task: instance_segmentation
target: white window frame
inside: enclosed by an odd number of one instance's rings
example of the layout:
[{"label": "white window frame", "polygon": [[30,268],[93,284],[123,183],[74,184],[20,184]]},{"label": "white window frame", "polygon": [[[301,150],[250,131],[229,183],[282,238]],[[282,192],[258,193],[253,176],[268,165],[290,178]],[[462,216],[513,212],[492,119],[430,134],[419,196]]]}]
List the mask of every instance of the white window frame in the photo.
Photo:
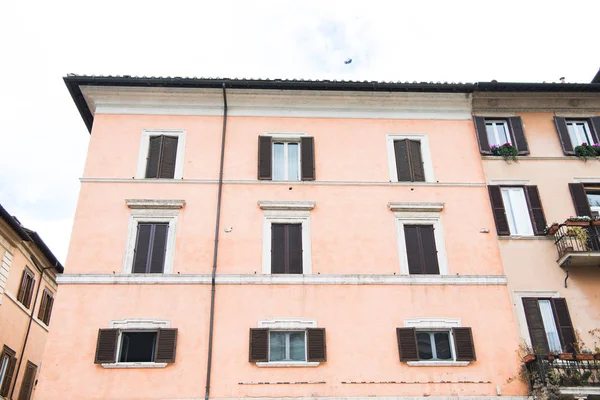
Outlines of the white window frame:
[{"label": "white window frame", "polygon": [[315,206],[315,201],[259,201],[258,203],[263,212],[263,230],[262,263],[262,274],[271,274],[271,225],[279,223],[288,224],[302,224],[302,251],[303,273],[298,275],[303,275],[312,274],[311,250],[310,237],[310,212]]},{"label": "white window frame", "polygon": [[[496,145],[501,146],[507,142],[513,145],[510,131],[508,125],[507,121],[503,120],[493,119],[485,119],[486,131],[487,136],[487,124],[491,124],[493,128],[494,136],[496,143],[490,143],[490,146]],[[499,141],[499,134],[497,128],[498,125],[503,125],[506,133],[507,133],[507,141]]]},{"label": "white window frame", "polygon": [[173,273],[177,226],[179,210],[186,203],[182,200],[125,200],[131,209],[125,253],[122,271],[123,274],[132,274],[135,249],[137,239],[138,225],[141,223],[168,223],[167,242],[163,271],[163,275]]},{"label": "white window frame", "polygon": [[426,360],[412,361],[406,362],[408,366],[426,367],[441,366],[459,366],[461,367],[469,365],[470,361],[455,361],[456,353],[452,328],[461,327],[461,320],[458,318],[438,318],[423,317],[419,318],[414,318],[404,319],[404,327],[413,328],[418,332],[433,332],[437,331],[442,332],[448,332],[453,360]]},{"label": "white window frame", "polygon": [[533,347],[529,333],[524,307],[522,299],[527,297],[536,298],[559,298],[560,296],[559,291],[513,291],[513,305],[515,306],[521,335],[521,337],[529,347]]},{"label": "white window frame", "polygon": [[[394,144],[394,141],[407,139],[419,141],[421,145],[421,149],[425,179],[425,182],[435,182],[431,155],[428,137],[426,134],[386,134],[386,145],[388,156],[388,161],[389,177],[391,182],[398,182]],[[403,182],[402,183],[418,184],[419,182]]]},{"label": "white window frame", "polygon": [[[567,130],[570,139],[573,147],[579,146],[584,142],[590,145],[595,144],[594,140],[592,136],[588,121],[586,120],[566,120]],[[577,143],[573,143],[573,140],[569,131],[569,125],[574,126],[572,125],[583,124],[585,132],[586,138],[584,138]],[[578,139],[581,139],[578,133],[576,130],[576,135]]]},{"label": "white window frame", "polygon": [[[302,363],[307,362],[308,353],[307,355],[307,337],[306,330],[271,330],[270,328],[268,338],[268,357],[269,363],[287,363],[300,362]],[[285,333],[286,342],[285,347],[286,359],[282,360],[271,360],[271,349],[270,345],[272,333]],[[291,360],[289,357],[290,351],[290,345],[289,334],[294,333],[300,333],[300,332],[304,334],[304,360]]]},{"label": "white window frame", "polygon": [[443,230],[440,213],[444,207],[444,203],[414,203],[394,202],[388,204],[389,208],[394,212],[398,245],[398,252],[400,264],[400,275],[416,276],[409,273],[408,260],[405,235],[404,230],[404,225],[432,225],[434,229],[434,236],[437,252],[438,263],[440,275],[448,275],[448,264]]},{"label": "white window frame", "polygon": [[[429,334],[430,338],[430,342],[432,354],[433,355],[437,356],[437,351],[434,336],[432,336],[436,333],[447,333],[448,335],[451,355],[451,359],[440,359],[436,357],[429,360],[418,360],[421,361],[426,362],[430,361],[435,362],[452,362],[456,361],[456,357],[453,334],[451,329],[441,328],[428,328],[426,329],[416,329],[416,334],[421,333],[425,333]],[[418,338],[417,343],[418,345]]]},{"label": "white window frame", "polygon": [[[525,236],[527,237],[536,235],[533,228],[533,223],[529,211],[527,199],[527,195],[524,187],[514,186],[502,186],[500,188],[502,199],[506,213],[507,221],[509,226],[510,236]],[[516,211],[524,211],[522,210],[517,210],[513,207],[513,203],[511,201],[510,205],[506,204],[504,197],[505,192],[509,193],[516,191],[520,191],[523,196],[525,201],[525,205],[524,216],[515,214]],[[529,232],[516,232],[517,228],[516,217],[523,218],[526,217],[529,224]],[[513,232],[512,224],[515,227]]]},{"label": "white window frame", "polygon": [[[268,344],[269,358],[270,356],[270,331],[283,331],[287,332],[298,331],[305,331],[305,361],[308,359],[308,339],[306,333],[307,328],[317,328],[317,321],[312,319],[292,318],[274,318],[276,319],[258,320],[258,328],[265,328],[269,329]],[[267,362],[256,362],[257,367],[317,367],[321,362],[295,361],[269,361]]]},{"label": "white window frame", "polygon": [[[272,181],[281,182],[298,182],[302,181],[302,161],[301,142],[301,138],[307,136],[306,133],[300,132],[278,133],[267,133],[263,136],[270,136],[272,141],[271,144],[271,176],[274,177],[275,159],[274,160],[275,154],[274,147],[275,143],[281,143],[285,144],[284,151],[284,180],[277,180],[273,178]],[[288,175],[288,165],[287,161],[288,157],[288,143],[298,143],[298,180],[289,180]]]},{"label": "white window frame", "polygon": [[0,358],[0,388],[4,382],[4,380],[7,368],[10,361],[10,358],[8,354],[4,354],[2,358],[1,360]]},{"label": "white window frame", "polygon": [[137,169],[135,179],[146,179],[146,171],[150,140],[151,137],[164,135],[177,137],[178,141],[176,153],[176,158],[174,175],[174,179],[182,179],[183,177],[184,156],[185,150],[186,134],[186,130],[156,130],[144,129],[142,132],[140,146],[140,150],[138,158]]}]

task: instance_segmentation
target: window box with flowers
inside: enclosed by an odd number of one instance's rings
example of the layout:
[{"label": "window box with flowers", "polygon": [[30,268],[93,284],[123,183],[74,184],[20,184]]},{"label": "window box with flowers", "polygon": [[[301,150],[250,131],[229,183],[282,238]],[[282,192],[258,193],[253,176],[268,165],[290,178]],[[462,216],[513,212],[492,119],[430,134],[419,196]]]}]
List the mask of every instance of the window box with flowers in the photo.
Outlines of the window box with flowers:
[{"label": "window box with flowers", "polygon": [[565,225],[570,226],[589,226],[595,222],[596,220],[588,216],[574,216],[576,217],[571,216],[565,221]]},{"label": "window box with flowers", "polygon": [[491,149],[492,155],[497,156],[502,156],[506,162],[510,160],[517,162],[518,150],[514,146],[507,142],[500,146],[496,145],[492,146]]},{"label": "window box with flowers", "polygon": [[591,158],[596,158],[600,156],[600,144],[596,143],[596,144],[591,145],[585,142],[580,145],[575,147],[574,152],[577,157],[586,161]]}]

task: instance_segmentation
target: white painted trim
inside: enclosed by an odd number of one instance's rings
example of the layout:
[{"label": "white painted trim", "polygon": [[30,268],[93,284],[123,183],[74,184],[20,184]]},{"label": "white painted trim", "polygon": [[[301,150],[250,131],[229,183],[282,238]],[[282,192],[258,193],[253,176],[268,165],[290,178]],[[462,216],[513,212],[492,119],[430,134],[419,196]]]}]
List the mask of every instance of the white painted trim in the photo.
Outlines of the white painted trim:
[{"label": "white painted trim", "polygon": [[167,365],[167,363],[142,362],[119,362],[117,363],[105,363],[101,364],[102,367],[108,369],[137,369],[158,368],[165,368]]},{"label": "white painted trim", "polygon": [[278,318],[276,319],[258,320],[258,328],[265,328],[281,330],[301,330],[309,328],[317,328],[317,321],[313,320],[293,318]]},{"label": "white painted trim", "polygon": [[427,134],[386,134],[386,145],[388,157],[388,166],[391,182],[398,182],[394,145],[394,141],[407,139],[419,141],[421,142],[421,148],[424,172],[426,182],[435,182],[433,171],[433,168],[431,155],[428,138]]},{"label": "white painted trim", "polygon": [[[31,316],[33,311],[28,309],[18,301],[16,297],[15,297],[9,292],[7,291],[3,293],[6,295],[7,299],[8,298],[20,308],[27,316]],[[43,329],[48,332],[49,332],[49,327],[34,315],[33,318],[34,322],[35,322]]]},{"label": "white painted trim", "polygon": [[521,338],[525,341],[527,345],[531,347],[532,345],[530,337],[522,300],[524,297],[545,298],[557,298],[561,296],[558,291],[520,291],[513,291],[513,306],[515,307],[517,318],[520,330]]},{"label": "white painted trim", "polygon": [[489,185],[497,185],[518,186],[523,186],[530,185],[532,181],[528,180],[518,180],[514,179],[510,180],[504,179],[493,179],[489,180]]},{"label": "white painted trim", "polygon": [[307,135],[306,133],[300,132],[266,132],[262,135],[272,137],[273,140],[282,141],[295,142],[299,142],[302,137],[306,137]]},{"label": "white painted trim", "polygon": [[170,320],[164,320],[148,318],[130,318],[132,319],[114,320],[110,320],[110,328],[126,330],[147,329],[151,329],[170,328]]},{"label": "white painted trim", "polygon": [[477,111],[472,113],[474,116],[478,116],[486,118],[489,117],[492,119],[499,119],[512,117],[516,116],[516,112],[485,112]]},{"label": "white painted trim", "polygon": [[554,240],[554,236],[535,236],[515,235],[511,235],[507,236],[497,236],[498,240],[504,240],[502,241],[509,240]]},{"label": "white painted trim", "polygon": [[286,368],[291,367],[316,367],[320,365],[320,362],[308,362],[305,361],[301,362],[257,362],[255,363],[257,367],[265,368],[265,367],[269,368],[286,367]]},{"label": "white painted trim", "polygon": [[[216,283],[222,285],[457,285],[461,286],[468,285],[507,285],[507,279],[505,275],[388,275],[366,274],[345,275],[327,274],[299,275],[223,274],[216,275]],[[62,274],[57,277],[59,285],[68,284],[192,284],[207,285],[211,284],[211,274]]]},{"label": "white painted trim", "polygon": [[413,367],[466,367],[471,363],[468,361],[408,361],[406,365]]},{"label": "white painted trim", "polygon": [[409,275],[408,259],[407,254],[406,241],[404,231],[404,225],[433,225],[435,242],[437,251],[437,255],[440,275],[448,275],[449,270],[442,224],[438,213],[437,217],[431,213],[424,213],[418,212],[414,215],[410,217],[402,212],[395,213],[396,229],[398,245],[398,252],[400,263],[400,273],[403,275]]},{"label": "white painted trim", "polygon": [[421,202],[423,203],[415,202],[389,202],[388,206],[392,212],[435,212],[439,213],[443,210],[445,203],[437,202]]},{"label": "white painted trim", "polygon": [[157,209],[135,208],[131,210],[126,246],[126,250],[123,263],[122,273],[126,274],[130,274],[132,270],[137,234],[137,230],[139,223],[150,222],[164,222],[169,224],[167,236],[167,246],[165,256],[163,274],[171,274],[173,271],[174,255],[176,240],[178,213],[179,209]]},{"label": "white painted trim", "polygon": [[149,148],[150,137],[164,135],[174,136],[178,137],[178,143],[176,153],[176,157],[174,177],[173,179],[182,179],[183,175],[184,158],[185,154],[186,130],[158,130],[144,129],[141,136],[140,148],[135,179],[145,179],[146,166]]},{"label": "white painted trim", "polygon": [[432,318],[424,317],[422,318],[410,318],[404,319],[404,327],[413,327],[419,329],[424,329],[431,328],[435,329],[440,328],[448,328],[461,327],[461,322],[460,318]]},{"label": "white painted trim", "polygon": [[12,252],[9,251],[8,246],[5,247],[3,242],[2,245],[4,245],[0,249],[4,249],[4,253],[0,259],[0,306],[2,303],[2,298],[5,291],[6,282],[8,279],[9,274],[12,261]]},{"label": "white painted trim", "polygon": [[314,206],[316,202],[307,202],[263,201],[259,201],[259,206],[264,210],[263,221],[262,264],[262,274],[271,274],[271,225],[274,223],[300,223],[302,232],[302,258],[303,276],[312,274],[311,240],[310,229],[310,211]]},{"label": "white painted trim", "polygon": [[185,200],[179,200],[157,199],[125,199],[127,206],[131,209],[181,209],[185,204]]},{"label": "white painted trim", "polygon": [[590,177],[586,178],[582,177],[575,177],[574,179],[573,177],[573,182],[578,183],[596,183],[600,184],[600,177]]},{"label": "white painted trim", "polygon": [[596,396],[600,396],[600,387],[580,386],[582,387],[565,387],[561,386],[560,389],[561,394],[566,395],[573,395],[576,399],[580,397],[586,398],[586,397],[594,395]]}]

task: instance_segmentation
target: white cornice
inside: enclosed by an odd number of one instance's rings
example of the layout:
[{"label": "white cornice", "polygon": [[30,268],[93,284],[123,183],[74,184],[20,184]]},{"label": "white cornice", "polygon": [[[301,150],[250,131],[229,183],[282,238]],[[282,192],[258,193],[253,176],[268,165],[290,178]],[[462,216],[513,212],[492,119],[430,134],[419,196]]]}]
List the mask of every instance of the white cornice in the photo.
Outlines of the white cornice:
[{"label": "white cornice", "polygon": [[263,200],[258,202],[259,207],[264,210],[275,210],[298,211],[309,211],[313,209],[315,205],[315,201],[277,201]]},{"label": "white cornice", "polygon": [[432,202],[391,202],[387,204],[391,211],[398,212],[441,212],[444,207],[444,203]]},{"label": "white cornice", "polygon": [[153,199],[126,199],[126,203],[129,208],[134,209],[178,209],[182,208],[185,204],[185,200],[175,200]]},{"label": "white cornice", "polygon": [[570,93],[566,92],[540,93],[524,93],[520,92],[516,93],[506,92],[480,92],[473,95],[473,112],[477,115],[484,115],[488,113],[511,112],[553,112],[558,114],[563,113],[574,113],[578,114],[587,113],[593,115],[600,110],[600,96],[596,93]]},{"label": "white cornice", "polygon": [[[413,119],[455,119],[466,120],[471,119],[471,96],[467,94],[445,93],[403,93],[361,92],[298,91],[232,89],[227,91],[228,109],[228,116],[277,116],[300,117],[345,118],[390,118]],[[164,88],[103,87],[97,86],[82,86],[81,90],[92,114],[145,114],[176,115],[222,115],[223,100],[221,89]]]}]

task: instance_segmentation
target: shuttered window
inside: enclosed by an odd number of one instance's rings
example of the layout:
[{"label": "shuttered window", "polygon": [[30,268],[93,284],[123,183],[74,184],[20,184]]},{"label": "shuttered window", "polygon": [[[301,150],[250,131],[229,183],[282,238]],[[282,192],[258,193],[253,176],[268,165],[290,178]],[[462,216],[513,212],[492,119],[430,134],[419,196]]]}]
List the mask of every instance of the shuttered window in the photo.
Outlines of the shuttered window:
[{"label": "shuttered window", "polygon": [[511,187],[502,187],[491,184],[488,188],[494,218],[496,225],[498,236],[518,235],[523,236],[537,235],[544,236],[545,232],[546,221],[539,193],[537,186]]},{"label": "shuttered window", "polygon": [[177,338],[177,329],[169,328],[163,328],[155,330],[141,330],[131,331],[115,329],[100,329],[99,331],[96,350],[95,363],[99,364],[121,362],[144,362],[171,363],[175,362]]},{"label": "shuttered window", "polygon": [[4,345],[2,352],[0,354],[0,396],[8,397],[8,396],[13,378],[16,362],[15,351],[8,347],[9,346]]},{"label": "shuttered window", "polygon": [[401,362],[414,361],[472,361],[476,360],[473,338],[471,328],[467,327],[459,327],[461,328],[443,329],[431,329],[397,328],[397,342]]},{"label": "shuttered window", "polygon": [[394,140],[394,151],[397,174],[397,178],[399,182],[406,181],[418,181],[425,182],[425,177],[423,159],[421,149],[421,142],[418,140],[403,139],[403,140]]},{"label": "shuttered window", "polygon": [[38,314],[38,318],[47,325],[49,325],[52,310],[54,299],[52,293],[48,289],[44,289],[41,300]]},{"label": "shuttered window", "polygon": [[258,151],[258,179],[263,180],[292,181],[306,181],[315,180],[314,137],[300,137],[295,140],[277,140],[270,136],[259,136]]},{"label": "shuttered window", "polygon": [[21,384],[21,388],[19,392],[18,400],[30,400],[33,389],[37,372],[37,365],[36,365],[29,361],[27,361],[25,372]]},{"label": "shuttered window", "polygon": [[533,349],[536,354],[544,354],[562,352],[574,352],[574,347],[575,335],[565,298],[523,298],[522,300],[527,324]]},{"label": "shuttered window", "polygon": [[273,223],[271,226],[271,273],[276,274],[303,274],[302,252],[302,224],[285,224]]},{"label": "shuttered window", "polygon": [[562,117],[554,117],[556,127],[563,151],[566,155],[575,155],[574,148],[581,145],[583,143],[590,145],[596,143],[600,143],[600,117],[594,117],[586,119],[569,119]]},{"label": "shuttered window", "polygon": [[168,231],[169,223],[139,223],[137,229],[137,233],[132,272],[135,273],[162,273],[164,268]]},{"label": "shuttered window", "polygon": [[324,328],[311,328],[303,330],[294,330],[290,331],[276,330],[270,330],[266,328],[250,328],[250,334],[249,357],[249,362],[271,362],[275,363],[280,362],[324,362],[327,360],[326,353],[326,337]]},{"label": "shuttered window", "polygon": [[173,136],[159,135],[159,136],[150,136],[149,150],[147,160],[145,177],[149,178],[174,179],[178,143],[178,137]]},{"label": "shuttered window", "polygon": [[512,117],[499,119],[495,118],[478,117],[474,117],[474,122],[481,154],[492,155],[491,146],[500,146],[509,143],[516,149],[519,155],[525,155],[529,154],[528,144],[524,132],[523,124],[520,117]]},{"label": "shuttered window", "polygon": [[33,273],[26,268],[23,272],[18,294],[16,299],[28,309],[30,308],[32,298],[35,285],[35,279]]},{"label": "shuttered window", "polygon": [[409,274],[440,274],[433,225],[404,225],[404,230],[406,245]]}]

